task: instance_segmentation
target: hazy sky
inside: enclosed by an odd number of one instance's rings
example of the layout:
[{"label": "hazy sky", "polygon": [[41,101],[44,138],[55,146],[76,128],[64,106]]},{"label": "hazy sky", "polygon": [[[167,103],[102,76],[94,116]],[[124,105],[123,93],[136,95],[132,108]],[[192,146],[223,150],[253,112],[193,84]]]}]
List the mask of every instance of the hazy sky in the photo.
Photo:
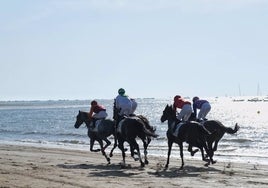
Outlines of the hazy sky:
[{"label": "hazy sky", "polygon": [[190,97],[197,95],[201,97],[214,96],[227,96],[239,95],[239,85],[242,95],[256,95],[258,84],[262,95],[268,95],[268,0],[262,0],[96,0],[0,0],[0,100],[92,99],[113,98],[117,95],[117,90],[121,87],[125,88],[129,96],[142,98],[146,97],[167,98],[177,94]]}]

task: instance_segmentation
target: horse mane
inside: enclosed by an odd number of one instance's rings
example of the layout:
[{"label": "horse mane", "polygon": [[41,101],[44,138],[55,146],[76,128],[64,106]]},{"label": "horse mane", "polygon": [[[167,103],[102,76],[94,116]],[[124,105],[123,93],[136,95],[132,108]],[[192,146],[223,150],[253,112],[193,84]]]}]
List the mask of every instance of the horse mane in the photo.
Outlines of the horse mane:
[{"label": "horse mane", "polygon": [[83,118],[85,118],[84,121],[87,127],[88,129],[91,121],[88,116],[89,113],[85,111],[80,111],[79,109],[79,114],[82,114]]},{"label": "horse mane", "polygon": [[172,103],[171,105],[167,105],[168,109],[168,111],[169,109],[172,115],[172,118],[177,119],[176,116],[176,111],[173,106]]}]

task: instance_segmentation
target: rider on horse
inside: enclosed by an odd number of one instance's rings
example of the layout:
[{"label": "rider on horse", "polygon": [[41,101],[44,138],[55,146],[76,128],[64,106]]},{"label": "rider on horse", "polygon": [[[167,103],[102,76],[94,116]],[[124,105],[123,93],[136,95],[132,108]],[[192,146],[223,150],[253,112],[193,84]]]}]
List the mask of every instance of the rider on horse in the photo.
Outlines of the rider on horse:
[{"label": "rider on horse", "polygon": [[[202,99],[198,99],[200,98],[198,97],[197,96],[192,99],[193,103],[193,106],[194,116],[197,120],[199,122],[208,120],[206,118],[206,117],[208,113],[209,113],[211,109],[211,105],[210,104],[207,100]],[[197,110],[199,110],[198,116],[197,114]]]},{"label": "rider on horse", "polygon": [[117,110],[119,114],[119,116],[130,116],[135,113],[133,112],[136,110],[137,104],[135,100],[130,98],[129,96],[125,94],[125,90],[122,88],[121,87],[118,91],[118,95],[115,100],[115,107]]},{"label": "rider on horse", "polygon": [[92,125],[92,129],[96,128],[95,127],[95,124],[98,119],[104,119],[109,115],[106,112],[106,111],[105,107],[99,104],[98,104],[96,100],[93,100],[91,103],[91,107],[89,113],[89,119],[93,122]]}]

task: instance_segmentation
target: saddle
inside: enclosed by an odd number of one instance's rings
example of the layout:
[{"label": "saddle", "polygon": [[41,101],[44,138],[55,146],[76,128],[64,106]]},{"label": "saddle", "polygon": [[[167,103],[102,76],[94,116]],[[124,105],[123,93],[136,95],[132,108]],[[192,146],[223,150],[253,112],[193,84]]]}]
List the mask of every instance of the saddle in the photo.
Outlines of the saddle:
[{"label": "saddle", "polygon": [[98,132],[98,128],[103,119],[96,119],[92,120],[90,124],[90,128],[92,132]]},{"label": "saddle", "polygon": [[122,131],[122,125],[124,122],[126,118],[136,119],[140,119],[138,116],[134,115],[127,116],[125,115],[123,116],[119,116],[118,122],[116,128],[117,133],[120,133],[121,135]]}]

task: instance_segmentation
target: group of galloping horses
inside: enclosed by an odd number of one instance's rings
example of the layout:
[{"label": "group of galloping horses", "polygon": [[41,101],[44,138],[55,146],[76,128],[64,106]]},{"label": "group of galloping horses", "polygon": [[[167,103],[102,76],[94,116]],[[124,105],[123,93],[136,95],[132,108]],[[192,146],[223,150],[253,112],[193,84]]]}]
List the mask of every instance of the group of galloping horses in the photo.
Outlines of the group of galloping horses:
[{"label": "group of galloping horses", "polygon": [[[95,152],[100,151],[110,165],[110,157],[112,157],[114,149],[118,146],[122,153],[123,161],[121,164],[122,168],[126,165],[125,160],[126,154],[124,152],[128,150],[124,147],[124,142],[128,142],[130,149],[131,156],[135,160],[139,160],[142,168],[149,163],[147,156],[147,149],[153,136],[155,139],[158,135],[155,133],[156,129],[152,126],[150,124],[147,118],[141,115],[130,116],[126,117],[120,117],[116,109],[114,107],[114,113],[113,120],[109,119],[104,119],[97,123],[95,130],[92,129],[91,122],[88,116],[88,112],[80,111],[79,112],[76,118],[75,128],[79,128],[84,122],[88,129],[88,136],[90,139],[90,151]],[[184,142],[188,143],[188,150],[192,156],[198,151],[200,150],[202,155],[202,160],[206,162],[205,165],[213,164],[217,161],[213,160],[214,153],[217,149],[218,143],[225,133],[234,134],[239,130],[239,126],[236,124],[234,128],[226,127],[220,122],[216,120],[209,120],[202,122],[197,122],[194,117],[190,117],[190,121],[180,123],[176,117],[176,110],[170,105],[166,105],[166,106],[161,117],[161,123],[167,121],[168,127],[167,131],[168,145],[168,154],[165,168],[168,168],[171,151],[173,143],[177,143],[180,149],[181,165],[182,170],[184,166],[183,149],[183,144]],[[106,154],[105,150],[111,143],[108,138],[113,134],[114,144],[110,152],[109,156]],[[139,146],[139,145],[135,139],[140,138],[143,144],[144,155],[144,159],[143,161]],[[99,144],[101,149],[93,149],[94,143],[96,140]],[[193,147],[200,148],[194,150]]]}]

